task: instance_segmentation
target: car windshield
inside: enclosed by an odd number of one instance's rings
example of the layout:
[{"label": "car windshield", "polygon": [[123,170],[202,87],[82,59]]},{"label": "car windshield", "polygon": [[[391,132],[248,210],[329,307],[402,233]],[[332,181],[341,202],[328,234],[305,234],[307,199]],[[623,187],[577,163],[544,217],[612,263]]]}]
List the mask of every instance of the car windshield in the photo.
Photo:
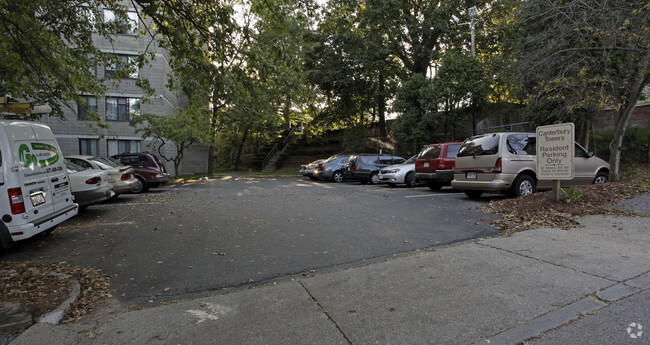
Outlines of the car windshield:
[{"label": "car windshield", "polygon": [[122,165],[121,164],[114,160],[109,158],[101,157],[93,157],[91,160],[103,169],[109,169],[113,167],[117,167]]},{"label": "car windshield", "polygon": [[421,152],[419,153],[417,158],[420,159],[430,159],[437,158],[440,156],[441,150],[441,146],[439,145],[430,145],[432,146],[427,146],[423,148]]},{"label": "car windshield", "polygon": [[415,155],[411,157],[403,163],[401,164],[413,164],[415,163],[417,158],[418,158],[418,155]]},{"label": "car windshield", "polygon": [[470,138],[465,141],[460,148],[458,152],[457,157],[471,156],[488,155],[499,153],[498,152],[500,136],[499,134],[489,134],[486,135]]},{"label": "car windshield", "polygon": [[86,170],[86,169],[82,167],[67,160],[65,160],[65,164],[69,172],[77,172],[81,171]]}]

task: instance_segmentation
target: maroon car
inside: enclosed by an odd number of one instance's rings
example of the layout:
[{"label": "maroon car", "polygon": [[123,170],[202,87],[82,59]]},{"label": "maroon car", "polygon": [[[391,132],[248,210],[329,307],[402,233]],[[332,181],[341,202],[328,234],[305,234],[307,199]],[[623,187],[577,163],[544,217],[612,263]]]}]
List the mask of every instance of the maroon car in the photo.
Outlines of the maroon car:
[{"label": "maroon car", "polygon": [[462,143],[460,142],[453,142],[449,143],[443,143],[427,145],[419,152],[415,165],[415,177],[417,182],[426,184],[432,190],[438,190],[443,186],[450,186],[453,177],[456,155]]},{"label": "maroon car", "polygon": [[134,168],[134,176],[140,181],[139,188],[134,189],[133,192],[136,193],[146,192],[151,188],[156,188],[161,186],[167,184],[170,178],[170,174],[167,173],[163,164],[154,154],[146,153],[124,153],[112,156],[115,159],[121,163],[121,164],[130,166]]}]

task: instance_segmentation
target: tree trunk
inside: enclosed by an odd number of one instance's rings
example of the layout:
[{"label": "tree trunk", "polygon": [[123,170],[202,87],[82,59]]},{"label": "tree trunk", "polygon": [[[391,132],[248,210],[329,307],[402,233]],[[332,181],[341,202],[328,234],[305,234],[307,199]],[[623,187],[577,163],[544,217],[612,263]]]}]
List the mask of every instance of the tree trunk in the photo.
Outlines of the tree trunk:
[{"label": "tree trunk", "polygon": [[247,126],[244,131],[240,144],[238,148],[237,154],[235,158],[235,171],[239,171],[243,149],[244,148],[247,137],[250,130],[250,126]]},{"label": "tree trunk", "polygon": [[609,181],[617,181],[619,175],[621,151],[625,132],[628,126],[631,115],[636,103],[636,99],[632,102],[628,102],[619,109],[615,125],[613,138],[609,145],[610,151],[610,161],[609,159],[610,168]]},{"label": "tree trunk", "polygon": [[387,137],[386,130],[385,110],[386,106],[385,95],[384,76],[383,71],[380,71],[379,76],[379,88],[377,94],[377,104],[378,112],[380,137]]}]

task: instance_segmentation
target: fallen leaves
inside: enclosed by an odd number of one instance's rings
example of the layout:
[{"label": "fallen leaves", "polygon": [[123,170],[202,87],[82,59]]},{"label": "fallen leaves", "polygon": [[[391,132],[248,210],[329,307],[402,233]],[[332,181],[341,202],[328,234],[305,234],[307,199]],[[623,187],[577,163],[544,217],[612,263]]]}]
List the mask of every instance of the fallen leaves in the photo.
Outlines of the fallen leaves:
[{"label": "fallen leaves", "polygon": [[537,193],[519,198],[510,198],[491,202],[478,207],[482,212],[501,215],[501,219],[490,222],[506,235],[507,234],[530,229],[543,227],[567,229],[579,226],[577,217],[585,215],[597,214],[618,215],[632,215],[634,213],[612,209],[611,205],[623,200],[645,193],[650,193],[650,173],[647,167],[629,169],[628,175],[619,182],[614,182],[576,187],[577,192],[582,193],[580,198],[569,203],[565,202],[552,202],[550,191]]},{"label": "fallen leaves", "polygon": [[[62,320],[63,323],[72,322],[79,320],[91,312],[104,300],[111,297],[109,277],[94,269],[87,269],[69,266],[66,262],[43,264],[31,262],[0,262],[0,295],[3,301],[26,303],[35,306],[37,318],[44,314],[54,310],[69,297],[71,292],[68,283],[73,278],[78,280],[81,288],[79,299],[71,307]],[[65,277],[64,275],[51,273],[61,273],[71,277]]]}]

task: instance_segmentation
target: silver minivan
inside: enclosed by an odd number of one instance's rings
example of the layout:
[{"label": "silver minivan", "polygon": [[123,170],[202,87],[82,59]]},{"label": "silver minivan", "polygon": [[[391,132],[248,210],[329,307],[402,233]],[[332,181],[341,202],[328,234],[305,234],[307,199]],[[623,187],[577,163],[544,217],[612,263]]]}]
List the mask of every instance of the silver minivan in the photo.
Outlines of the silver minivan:
[{"label": "silver minivan", "polygon": [[[547,190],[552,188],[552,180],[538,180],[536,173],[536,150],[535,133],[519,132],[504,132],[479,135],[466,139],[461,146],[457,154],[452,188],[464,191],[467,196],[474,198],[480,197],[484,192],[495,193],[505,193],[515,197],[531,194],[538,190]],[[572,186],[607,182],[609,175],[609,164],[575,143],[574,176],[572,180],[561,181],[561,186]]]}]

